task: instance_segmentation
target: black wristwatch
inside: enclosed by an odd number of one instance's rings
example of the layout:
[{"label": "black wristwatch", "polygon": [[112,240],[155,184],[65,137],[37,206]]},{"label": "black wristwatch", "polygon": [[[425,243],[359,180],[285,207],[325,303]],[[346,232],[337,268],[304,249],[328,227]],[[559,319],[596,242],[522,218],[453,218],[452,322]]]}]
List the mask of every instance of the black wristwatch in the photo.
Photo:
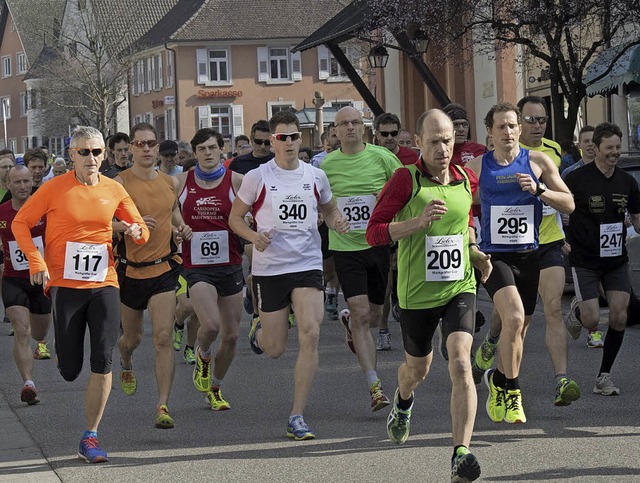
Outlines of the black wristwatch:
[{"label": "black wristwatch", "polygon": [[538,182],[536,186],[536,190],[534,194],[534,196],[538,197],[543,194],[546,190],[547,189],[545,184],[541,182]]}]

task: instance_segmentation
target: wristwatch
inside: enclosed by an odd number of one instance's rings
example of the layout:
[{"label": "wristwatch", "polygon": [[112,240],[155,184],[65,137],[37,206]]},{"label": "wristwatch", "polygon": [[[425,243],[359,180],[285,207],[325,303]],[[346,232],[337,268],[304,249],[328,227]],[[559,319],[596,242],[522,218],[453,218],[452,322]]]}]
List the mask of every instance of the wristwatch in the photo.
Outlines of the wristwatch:
[{"label": "wristwatch", "polygon": [[545,184],[542,182],[538,182],[536,186],[536,190],[534,194],[534,196],[538,197],[543,194],[546,190],[547,189]]}]

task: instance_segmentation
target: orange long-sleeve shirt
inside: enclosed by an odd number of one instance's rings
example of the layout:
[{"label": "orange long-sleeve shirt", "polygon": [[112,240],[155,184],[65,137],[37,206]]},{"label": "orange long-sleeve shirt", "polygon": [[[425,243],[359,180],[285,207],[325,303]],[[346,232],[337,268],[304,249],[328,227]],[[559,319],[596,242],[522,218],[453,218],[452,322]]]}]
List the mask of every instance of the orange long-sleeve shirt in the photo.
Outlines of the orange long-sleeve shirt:
[{"label": "orange long-sleeve shirt", "polygon": [[[55,178],[42,185],[27,201],[19,211],[11,226],[18,245],[29,260],[30,274],[47,270],[50,278],[49,286],[55,286],[73,288],[95,288],[107,286],[118,286],[112,251],[112,220],[114,216],[129,223],[138,223],[142,229],[142,237],[135,243],[144,244],[149,239],[150,233],[131,198],[119,183],[100,175],[98,184],[91,186],[84,185],[77,180],[73,171]],[[96,277],[101,280],[82,280],[82,274],[69,277],[69,269],[75,261],[77,274],[78,261],[85,258],[88,269],[99,264],[97,256],[106,252],[108,259],[105,273]],[[45,235],[47,242],[43,259],[32,240],[30,230],[42,216],[46,216],[47,224]],[[65,262],[68,266],[65,275]],[[92,253],[97,255],[92,258]]]}]

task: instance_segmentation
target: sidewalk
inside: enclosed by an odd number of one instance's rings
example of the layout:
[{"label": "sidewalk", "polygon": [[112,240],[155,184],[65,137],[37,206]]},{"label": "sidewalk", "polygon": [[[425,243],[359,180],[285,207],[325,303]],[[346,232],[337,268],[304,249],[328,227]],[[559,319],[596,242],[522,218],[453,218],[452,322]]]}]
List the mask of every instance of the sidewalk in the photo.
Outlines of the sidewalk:
[{"label": "sidewalk", "polygon": [[46,483],[57,483],[61,481],[45,459],[40,449],[33,440],[17,416],[11,409],[8,403],[0,392],[0,483],[27,483],[31,482]]}]

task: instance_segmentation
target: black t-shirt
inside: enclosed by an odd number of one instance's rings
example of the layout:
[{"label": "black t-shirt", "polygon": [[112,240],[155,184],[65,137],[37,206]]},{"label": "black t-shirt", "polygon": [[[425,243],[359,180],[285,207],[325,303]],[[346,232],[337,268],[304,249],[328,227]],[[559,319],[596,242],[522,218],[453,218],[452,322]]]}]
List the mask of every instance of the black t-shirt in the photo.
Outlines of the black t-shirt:
[{"label": "black t-shirt", "polygon": [[237,157],[230,163],[229,168],[230,170],[238,173],[244,175],[250,171],[271,160],[275,155],[272,153],[265,157],[257,158],[252,153],[248,153],[248,154]]},{"label": "black t-shirt", "polygon": [[568,239],[571,246],[570,261],[572,266],[595,270],[617,268],[627,262],[625,214],[628,212],[634,214],[640,213],[640,190],[636,181],[631,175],[616,166],[611,177],[607,178],[598,168],[595,162],[592,162],[568,174],[565,181],[574,196],[575,210],[570,216]]},{"label": "black t-shirt", "polygon": [[127,169],[132,166],[129,163],[126,167],[122,167],[116,164],[114,164],[105,171],[100,174],[104,175],[104,176],[112,179],[119,175],[121,172]]}]

